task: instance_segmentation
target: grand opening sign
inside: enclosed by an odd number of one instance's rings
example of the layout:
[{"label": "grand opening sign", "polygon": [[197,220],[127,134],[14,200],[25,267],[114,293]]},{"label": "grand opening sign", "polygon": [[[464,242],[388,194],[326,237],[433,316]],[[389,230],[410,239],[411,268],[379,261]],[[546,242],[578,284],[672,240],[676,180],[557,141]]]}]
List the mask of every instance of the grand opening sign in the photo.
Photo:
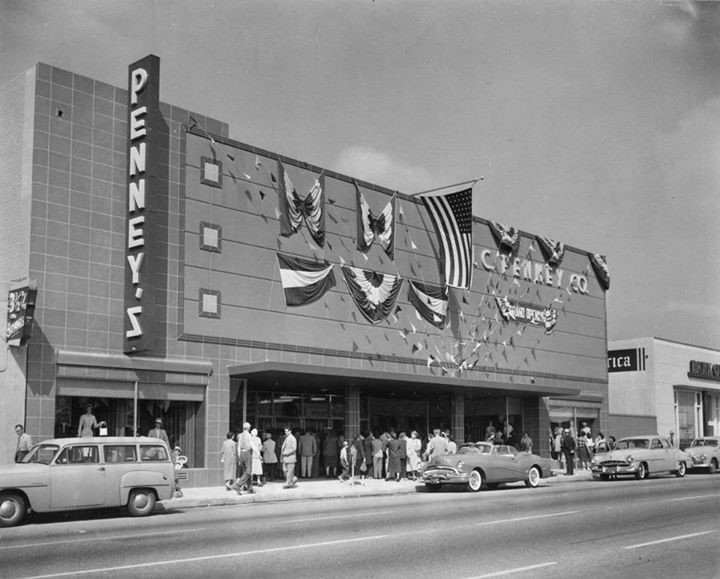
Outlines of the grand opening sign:
[{"label": "grand opening sign", "polygon": [[153,187],[152,171],[157,150],[158,124],[161,120],[159,109],[159,57],[150,55],[129,66],[128,95],[128,144],[126,258],[125,291],[125,353],[137,353],[150,349],[150,338],[149,333],[152,317],[150,309],[151,301],[148,294],[152,273],[151,267],[153,246],[153,195],[158,193]]}]

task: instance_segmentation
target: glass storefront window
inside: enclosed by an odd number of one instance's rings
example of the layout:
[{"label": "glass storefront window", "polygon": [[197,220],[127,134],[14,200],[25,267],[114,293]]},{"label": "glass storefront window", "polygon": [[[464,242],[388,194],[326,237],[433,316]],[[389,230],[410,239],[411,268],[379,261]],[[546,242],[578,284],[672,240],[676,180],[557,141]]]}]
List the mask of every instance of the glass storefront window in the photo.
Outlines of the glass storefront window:
[{"label": "glass storefront window", "polygon": [[[138,403],[137,432],[138,436],[146,436],[153,427],[156,419],[161,419],[171,447],[178,446],[182,449],[182,454],[188,457],[188,468],[204,466],[200,404],[196,402],[140,399]],[[86,405],[90,404],[97,423],[105,422],[108,436],[133,436],[134,413],[134,403],[132,399],[120,398],[99,398],[68,396],[57,396],[56,403],[55,437],[76,437],[78,433],[78,425]],[[95,436],[100,435],[100,429],[96,428],[92,431]]]},{"label": "glass storefront window", "polygon": [[680,448],[684,448],[689,445],[692,440],[701,433],[702,405],[701,394],[698,392],[677,389],[675,392],[675,416],[677,431],[677,437]]}]

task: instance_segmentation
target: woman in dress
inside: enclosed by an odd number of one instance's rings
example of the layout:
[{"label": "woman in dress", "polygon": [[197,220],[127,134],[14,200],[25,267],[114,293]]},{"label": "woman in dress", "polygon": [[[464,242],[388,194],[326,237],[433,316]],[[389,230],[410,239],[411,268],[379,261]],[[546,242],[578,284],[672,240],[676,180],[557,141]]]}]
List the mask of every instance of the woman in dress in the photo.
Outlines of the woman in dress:
[{"label": "woman in dress", "polygon": [[586,432],[582,431],[578,434],[577,445],[577,449],[578,457],[580,464],[580,468],[586,470],[590,470],[590,463],[591,459],[589,450],[587,445],[587,441]]},{"label": "woman in dress", "polygon": [[223,475],[226,490],[231,491],[233,483],[236,477],[237,451],[236,443],[234,440],[234,433],[231,431],[226,434],[226,439],[223,443],[221,450],[221,456],[220,460],[223,465]]},{"label": "woman in dress", "polygon": [[88,404],[85,407],[85,413],[81,417],[79,422],[78,433],[78,437],[93,437],[93,429],[99,427],[95,417],[92,413],[92,405]]},{"label": "woman in dress", "polygon": [[394,430],[391,433],[391,437],[388,441],[387,446],[388,460],[387,475],[386,480],[395,480],[399,483],[401,476],[401,441],[397,439],[397,435]]},{"label": "woman in dress", "polygon": [[415,481],[419,475],[421,442],[416,431],[412,431],[409,439],[406,439],[407,461],[407,467],[408,477]]},{"label": "woman in dress", "polygon": [[261,451],[262,443],[260,438],[259,438],[257,429],[253,428],[251,431],[252,461],[252,474],[253,484],[259,486],[263,486],[262,478],[263,472],[263,468],[261,456]]}]

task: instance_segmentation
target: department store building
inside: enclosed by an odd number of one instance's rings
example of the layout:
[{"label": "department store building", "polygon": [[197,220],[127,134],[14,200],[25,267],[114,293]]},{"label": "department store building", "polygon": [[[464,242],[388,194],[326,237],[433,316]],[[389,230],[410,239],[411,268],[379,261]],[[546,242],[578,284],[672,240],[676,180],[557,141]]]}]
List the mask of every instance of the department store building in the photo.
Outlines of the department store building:
[{"label": "department store building", "polygon": [[682,448],[687,447],[694,438],[704,436],[720,436],[720,351],[670,340],[647,337],[613,341],[609,343],[608,361],[609,379],[609,430],[617,437],[645,433],[657,433],[668,437],[672,431],[673,437]]},{"label": "department store building", "polygon": [[219,450],[227,432],[248,420],[260,430],[275,432],[286,424],[323,435],[330,429],[349,436],[356,432],[449,429],[457,441],[483,439],[489,423],[529,432],[539,453],[547,454],[550,427],[589,422],[597,432],[608,419],[606,310],[607,270],[600,255],[552,240],[553,213],[547,215],[548,238],[475,216],[468,221],[472,239],[472,281],[467,289],[446,288],[442,240],[421,198],[367,182],[229,138],[226,122],[160,101],[160,59],[151,55],[129,66],[125,83],[118,87],[41,63],[0,88],[0,282],[3,295],[35,288],[34,317],[27,315],[23,337],[4,344],[7,364],[0,374],[3,459],[7,462],[14,451],[13,424],[23,422],[34,440],[77,434],[78,419],[87,403],[112,434],[146,434],[160,416],[170,438],[189,457],[190,486],[220,483]]}]

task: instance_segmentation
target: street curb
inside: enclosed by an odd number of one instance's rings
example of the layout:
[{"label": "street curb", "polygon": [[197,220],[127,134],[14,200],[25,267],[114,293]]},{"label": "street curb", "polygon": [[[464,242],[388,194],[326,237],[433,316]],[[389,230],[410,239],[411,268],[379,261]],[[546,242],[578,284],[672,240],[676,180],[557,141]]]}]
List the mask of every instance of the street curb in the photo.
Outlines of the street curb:
[{"label": "street curb", "polygon": [[[374,489],[358,484],[350,487],[346,482],[339,487],[334,485],[332,481],[316,481],[311,489],[303,490],[303,483],[292,489],[273,488],[266,492],[259,490],[252,494],[246,493],[239,495],[234,493],[221,497],[196,497],[186,496],[167,500],[157,505],[157,510],[162,512],[174,509],[227,506],[308,500],[335,499],[403,495],[426,492],[423,484],[403,484],[397,487],[392,486]],[[591,474],[581,472],[570,476],[559,473],[543,480],[544,486],[551,486],[558,484],[592,481]],[[190,494],[197,489],[187,489],[186,493]],[[322,484],[322,492],[319,492],[318,483]],[[211,492],[218,492],[218,488],[212,487]]]}]

